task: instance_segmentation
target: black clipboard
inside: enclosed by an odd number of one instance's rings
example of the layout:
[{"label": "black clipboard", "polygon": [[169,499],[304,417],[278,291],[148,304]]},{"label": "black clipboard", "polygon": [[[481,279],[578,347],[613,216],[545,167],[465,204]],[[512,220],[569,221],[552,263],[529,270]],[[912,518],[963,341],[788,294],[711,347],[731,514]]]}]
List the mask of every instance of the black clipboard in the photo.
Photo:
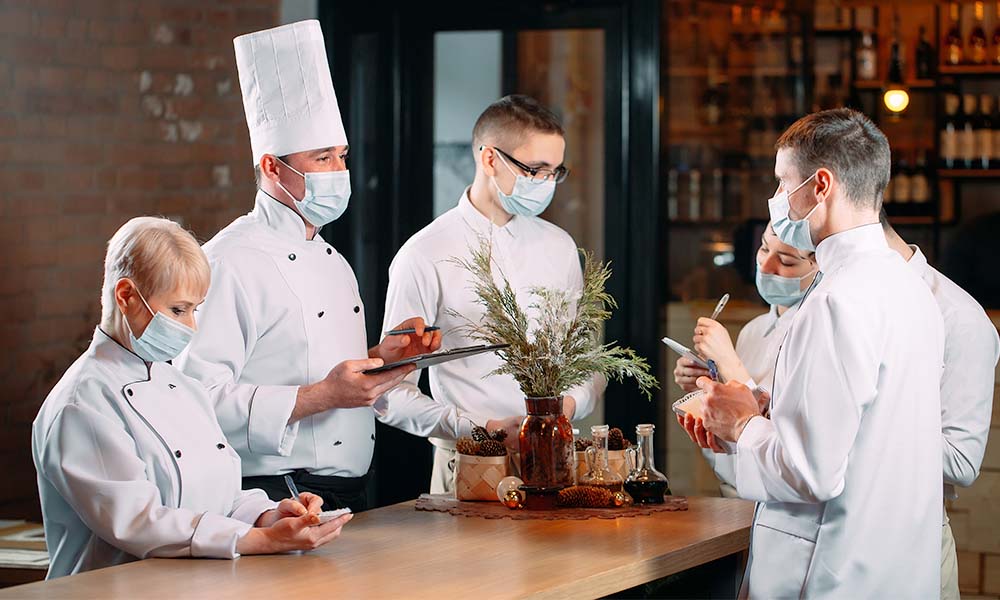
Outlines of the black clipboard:
[{"label": "black clipboard", "polygon": [[480,354],[495,351],[509,347],[509,344],[496,344],[494,345],[482,345],[459,348],[433,353],[417,355],[406,359],[363,371],[362,374],[374,374],[387,371],[407,365],[414,364],[420,369],[454,360],[466,358]]}]

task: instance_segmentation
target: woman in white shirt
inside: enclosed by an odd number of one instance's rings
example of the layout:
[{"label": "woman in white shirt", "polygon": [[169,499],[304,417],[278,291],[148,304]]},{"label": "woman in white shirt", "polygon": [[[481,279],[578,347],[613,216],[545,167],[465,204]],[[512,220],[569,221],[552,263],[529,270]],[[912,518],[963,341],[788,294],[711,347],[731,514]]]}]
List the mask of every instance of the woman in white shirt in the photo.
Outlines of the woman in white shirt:
[{"label": "woman in white shirt", "polygon": [[319,525],[322,499],[309,493],[274,504],[261,490],[241,490],[240,460],[223,435],[203,386],[175,369],[169,362],[188,344],[196,329],[194,312],[207,293],[211,271],[203,253],[192,235],[167,219],[144,217],[129,220],[110,240],[105,263],[101,322],[88,349],[69,369],[45,400],[33,425],[32,442],[50,563],[49,579],[148,557],[194,557],[235,558],[240,555],[314,549],[338,536],[350,514]]},{"label": "woman in white shirt", "polygon": [[[740,331],[735,348],[725,327],[717,321],[700,317],[695,328],[694,349],[701,356],[715,361],[722,379],[744,382],[752,389],[757,388],[770,392],[778,350],[803,296],[813,282],[817,269],[814,253],[804,253],[780,241],[768,223],[757,254],[756,283],[759,295],[772,306],[769,311],[753,319]],[[736,498],[734,468],[730,456],[703,449],[703,453],[720,479],[722,495]],[[696,378],[709,375],[708,371],[682,356],[677,361],[674,373],[676,384],[686,392],[694,391]]]}]

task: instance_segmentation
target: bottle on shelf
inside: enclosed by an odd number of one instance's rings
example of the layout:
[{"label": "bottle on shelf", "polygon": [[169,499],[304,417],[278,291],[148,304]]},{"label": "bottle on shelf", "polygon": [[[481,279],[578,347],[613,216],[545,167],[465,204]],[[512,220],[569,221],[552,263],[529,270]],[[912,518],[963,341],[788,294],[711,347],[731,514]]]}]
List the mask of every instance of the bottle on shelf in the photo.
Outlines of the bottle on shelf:
[{"label": "bottle on shelf", "polygon": [[706,220],[722,220],[724,216],[725,182],[724,171],[720,165],[716,163],[711,172],[711,182],[708,196],[705,208],[705,216]]},{"label": "bottle on shelf", "polygon": [[925,25],[921,25],[919,29],[919,39],[916,47],[915,56],[915,74],[917,79],[930,79],[934,77],[935,55],[934,50],[927,38]]},{"label": "bottle on shelf", "polygon": [[945,107],[945,118],[940,133],[940,154],[941,166],[946,169],[953,169],[958,168],[959,148],[958,136],[961,125],[961,120],[959,116],[960,104],[960,97],[956,94],[946,94],[944,99]]},{"label": "bottle on shelf", "polygon": [[969,35],[968,50],[968,63],[975,65],[984,65],[987,61],[987,41],[983,25],[984,19],[984,4],[982,0],[977,0],[974,5],[975,22]]},{"label": "bottle on shelf", "polygon": [[1000,97],[998,97],[994,103],[995,111],[992,119],[993,135],[992,149],[993,153],[991,160],[991,168],[997,169],[1000,168]]},{"label": "bottle on shelf", "polygon": [[909,165],[904,152],[903,156],[896,166],[895,183],[893,190],[892,201],[898,203],[908,203],[912,200],[911,173]]},{"label": "bottle on shelf", "polygon": [[979,110],[975,124],[976,146],[977,152],[973,167],[981,169],[990,169],[993,153],[993,96],[989,94],[981,94],[979,100]]},{"label": "bottle on shelf", "polygon": [[862,35],[862,39],[857,51],[857,59],[856,70],[858,79],[864,81],[872,81],[878,79],[877,58],[877,49],[875,35],[871,30],[865,30]]},{"label": "bottle on shelf", "polygon": [[696,165],[691,168],[689,176],[688,219],[694,223],[702,219],[701,209],[702,195],[701,188],[702,176],[701,169]]},{"label": "bottle on shelf", "polygon": [[667,175],[667,216],[669,221],[675,221],[678,217],[678,171],[676,167],[671,166]]},{"label": "bottle on shelf", "polygon": [[996,1],[995,19],[996,17],[996,26],[993,33],[992,40],[991,62],[995,65],[1000,65],[1000,0]]},{"label": "bottle on shelf", "polygon": [[961,119],[962,126],[959,131],[958,143],[961,168],[969,169],[974,168],[974,164],[977,156],[976,143],[976,135],[975,131],[977,118],[976,114],[977,106],[977,99],[974,94],[968,93],[963,95]]},{"label": "bottle on shelf", "polygon": [[927,170],[926,151],[922,149],[917,152],[914,170],[911,177],[910,187],[911,199],[914,203],[920,204],[927,203],[930,199],[930,187]]},{"label": "bottle on shelf", "polygon": [[959,22],[959,4],[956,2],[950,2],[949,9],[950,25],[943,42],[944,50],[944,64],[951,66],[956,66],[961,64],[963,60],[963,44]]}]

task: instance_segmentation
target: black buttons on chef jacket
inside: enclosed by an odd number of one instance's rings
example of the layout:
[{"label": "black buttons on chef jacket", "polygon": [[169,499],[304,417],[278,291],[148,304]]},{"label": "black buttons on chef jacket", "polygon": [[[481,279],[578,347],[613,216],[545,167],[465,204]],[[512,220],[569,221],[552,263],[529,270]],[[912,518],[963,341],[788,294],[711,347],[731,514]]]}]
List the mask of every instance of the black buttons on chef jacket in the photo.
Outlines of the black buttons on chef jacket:
[{"label": "black buttons on chef jacket", "polygon": [[131,389],[127,389],[126,391],[129,396],[133,396],[133,390]]},{"label": "black buttons on chef jacket", "polygon": [[343,442],[339,440],[334,443],[334,446],[337,446],[342,445]]},{"label": "black buttons on chef jacket", "polygon": [[326,252],[328,255],[332,255],[332,249],[327,247]]},{"label": "black buttons on chef jacket", "polygon": [[218,450],[219,448],[220,450],[225,448],[225,444],[221,443],[218,443],[217,446]]},{"label": "black buttons on chef jacket", "polygon": [[175,453],[174,453],[177,458],[179,458],[183,455],[182,454],[180,450],[176,450]]},{"label": "black buttons on chef jacket", "polygon": [[168,384],[168,388],[171,389],[171,390],[176,388],[177,386],[174,384]]},{"label": "black buttons on chef jacket", "polygon": [[288,255],[288,259],[292,261],[296,260],[296,256],[293,252]]},{"label": "black buttons on chef jacket", "polygon": [[356,305],[353,310],[355,314],[360,312],[360,307]]},{"label": "black buttons on chef jacket", "polygon": [[371,440],[374,441],[376,440],[374,439],[376,439],[374,434],[371,435]]},{"label": "black buttons on chef jacket", "polygon": [[320,311],[317,316],[320,318],[322,318],[325,313],[325,311]]}]

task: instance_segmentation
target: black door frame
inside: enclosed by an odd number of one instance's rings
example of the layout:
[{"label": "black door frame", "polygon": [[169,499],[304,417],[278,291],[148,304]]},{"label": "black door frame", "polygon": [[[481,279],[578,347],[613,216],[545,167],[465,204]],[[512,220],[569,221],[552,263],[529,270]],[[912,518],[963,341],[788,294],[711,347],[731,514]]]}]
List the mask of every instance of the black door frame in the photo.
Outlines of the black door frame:
[{"label": "black door frame", "polygon": [[[660,2],[656,0],[611,0],[532,2],[516,0],[486,6],[455,2],[437,2],[430,11],[415,3],[325,1],[320,3],[320,18],[325,33],[335,83],[345,123],[352,124],[358,109],[352,88],[352,59],[359,50],[356,36],[367,36],[366,51],[377,51],[376,85],[381,92],[365,106],[374,113],[379,142],[365,172],[354,172],[353,216],[330,225],[322,233],[345,254],[356,270],[366,307],[370,339],[376,340],[381,326],[389,263],[400,245],[432,219],[434,33],[445,31],[599,28],[605,31],[606,65],[606,156],[605,257],[614,264],[609,290],[622,305],[607,324],[607,339],[631,346],[649,361],[655,375],[661,373],[661,307],[665,297],[661,252],[665,239],[658,184],[660,136]],[[637,423],[658,423],[662,395],[647,403],[630,383],[609,385],[605,403],[606,421],[630,433]],[[413,457],[414,441],[385,427],[376,446],[376,472],[399,471],[399,456]],[[393,487],[376,485],[379,505],[416,495],[393,474]],[[356,149],[367,132],[349,130]],[[423,456],[406,471],[427,467]],[[376,186],[358,185],[374,178]]]}]

